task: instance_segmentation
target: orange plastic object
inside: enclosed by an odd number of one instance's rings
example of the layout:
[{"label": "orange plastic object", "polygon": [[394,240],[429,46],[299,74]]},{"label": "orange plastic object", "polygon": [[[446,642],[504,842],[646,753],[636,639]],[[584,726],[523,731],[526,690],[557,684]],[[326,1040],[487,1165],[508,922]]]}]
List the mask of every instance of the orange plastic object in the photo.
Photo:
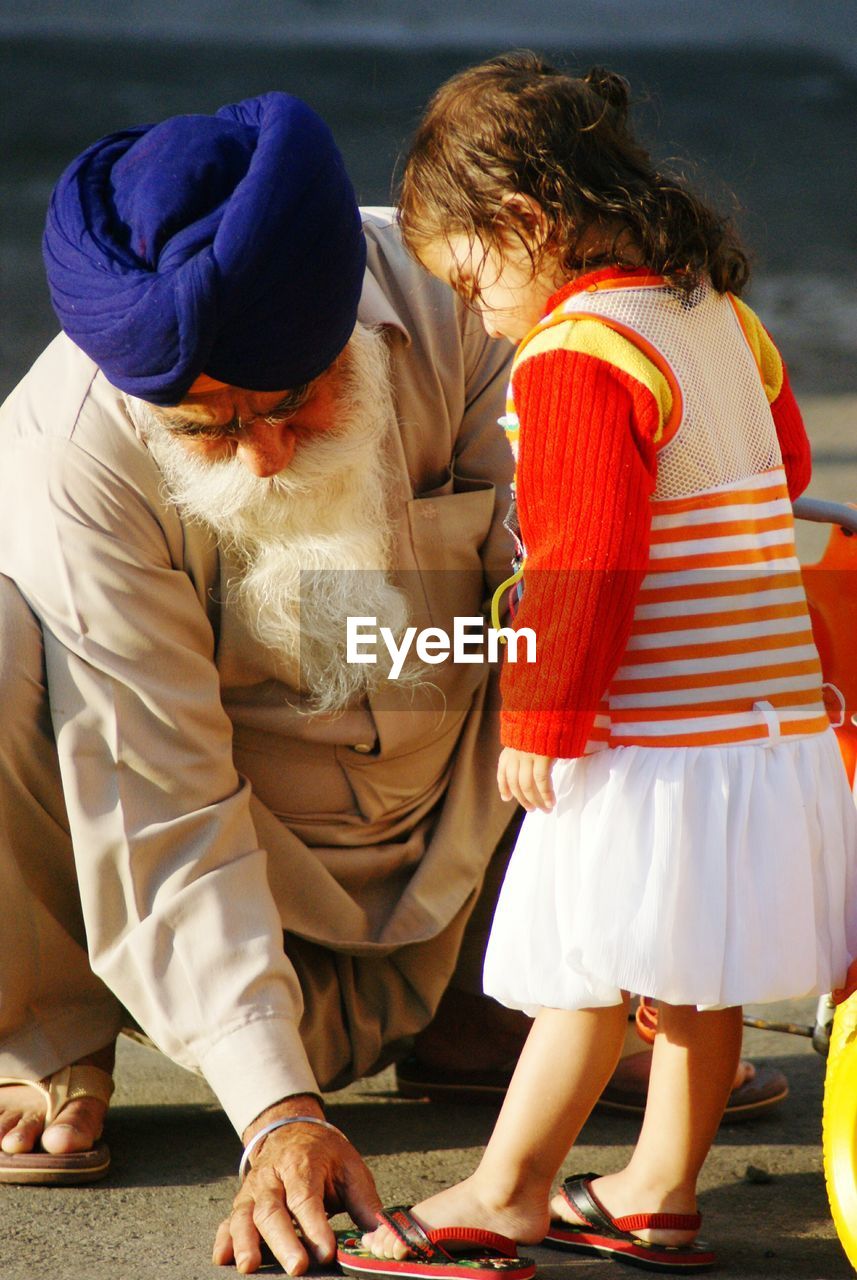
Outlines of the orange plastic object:
[{"label": "orange plastic object", "polygon": [[658,1025],[658,1014],[657,1007],[647,1001],[644,997],[640,997],[635,1014],[636,1030],[639,1037],[648,1044],[654,1044],[655,1037]]},{"label": "orange plastic object", "polygon": [[836,732],[849,780],[853,785],[857,760],[857,727],[851,719],[857,712],[857,536],[834,525],[822,557],[817,563],[802,566],[803,579],[808,601],[814,638],[819,651],[825,681],[834,688],[825,688],[825,702]]}]

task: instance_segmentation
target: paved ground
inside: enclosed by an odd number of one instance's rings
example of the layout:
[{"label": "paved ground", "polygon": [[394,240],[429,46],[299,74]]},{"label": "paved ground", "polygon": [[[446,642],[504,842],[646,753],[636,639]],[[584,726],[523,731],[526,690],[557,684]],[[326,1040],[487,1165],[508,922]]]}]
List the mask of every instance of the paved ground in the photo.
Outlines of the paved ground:
[{"label": "paved ground", "polygon": [[[208,1261],[214,1230],[231,1198],[240,1149],[235,1136],[204,1084],[151,1050],[126,1040],[120,1046],[117,1093],[107,1133],[115,1160],[109,1181],[87,1189],[3,1188],[0,1192],[0,1275],[5,1280],[209,1280],[235,1272],[213,1267]],[[745,1045],[752,1054],[787,1071],[792,1094],[777,1113],[755,1123],[723,1127],[703,1173],[701,1201],[707,1239],[718,1248],[725,1274],[740,1280],[843,1280],[853,1274],[835,1237],[826,1202],[819,1144],[824,1064],[804,1038],[748,1030]],[[493,1112],[487,1107],[403,1101],[393,1094],[391,1072],[328,1097],[328,1115],[366,1154],[385,1202],[414,1201],[470,1171],[490,1130]],[[592,1117],[565,1169],[609,1171],[622,1165],[635,1138],[635,1123],[616,1117]],[[545,1249],[534,1249],[543,1280],[606,1280],[630,1273],[601,1260],[572,1260]],[[776,1006],[773,1017],[811,1023],[815,1002]],[[283,1274],[274,1266],[261,1274]]]}]

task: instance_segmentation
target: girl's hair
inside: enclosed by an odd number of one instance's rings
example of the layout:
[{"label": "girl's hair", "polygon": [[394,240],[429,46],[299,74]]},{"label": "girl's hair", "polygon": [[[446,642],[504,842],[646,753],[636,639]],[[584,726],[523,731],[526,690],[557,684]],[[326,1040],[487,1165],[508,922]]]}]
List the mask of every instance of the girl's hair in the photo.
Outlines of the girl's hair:
[{"label": "girl's hair", "polygon": [[[657,171],[645,149],[637,143],[628,124],[629,88],[624,78],[597,66],[579,80],[563,74],[532,52],[504,54],[454,76],[432,97],[407,157],[400,190],[399,215],[406,244],[419,259],[421,246],[462,233],[500,251],[511,233],[519,237],[529,251],[535,272],[545,251],[555,255],[564,269],[579,271],[606,261],[652,268],[676,287],[689,290],[706,275],[718,291],[740,292],[749,276],[749,264],[733,226],[690,192],[679,178]],[[544,214],[547,232],[535,245],[518,206],[507,198],[517,192],[533,199]],[[585,248],[600,230],[601,251]]]}]

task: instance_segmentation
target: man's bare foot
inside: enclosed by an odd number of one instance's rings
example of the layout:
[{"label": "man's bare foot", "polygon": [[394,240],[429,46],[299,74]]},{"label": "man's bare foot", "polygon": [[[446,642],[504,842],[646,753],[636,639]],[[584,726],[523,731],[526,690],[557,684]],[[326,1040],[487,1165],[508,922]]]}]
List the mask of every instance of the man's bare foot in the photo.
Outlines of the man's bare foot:
[{"label": "man's bare foot", "polygon": [[[549,1220],[546,1202],[529,1205],[523,1202],[500,1204],[491,1197],[484,1197],[474,1176],[415,1205],[412,1212],[426,1231],[442,1227],[476,1227],[503,1235],[520,1243],[537,1243],[544,1237]],[[409,1248],[387,1227],[382,1225],[362,1237],[363,1246],[378,1257],[402,1259],[408,1256]]]},{"label": "man's bare foot", "polygon": [[[611,1218],[621,1218],[642,1213],[663,1213],[692,1214],[697,1211],[693,1197],[676,1191],[661,1197],[632,1187],[624,1172],[601,1177],[588,1184],[589,1191]],[[686,1230],[641,1228],[632,1233],[643,1241],[666,1246],[680,1246],[690,1244],[698,1234],[695,1229]],[[552,1217],[574,1225],[589,1225],[572,1207],[561,1193],[551,1199],[550,1209]]]},{"label": "man's bare foot", "polygon": [[[57,1155],[90,1150],[101,1136],[108,1104],[92,1097],[74,1098],[64,1106],[49,1126],[45,1127],[46,1100],[40,1092],[26,1085],[0,1085],[0,1150],[9,1155],[29,1153],[38,1149]],[[115,1055],[115,1043],[97,1052],[79,1059],[79,1065],[92,1065],[112,1074]]]}]

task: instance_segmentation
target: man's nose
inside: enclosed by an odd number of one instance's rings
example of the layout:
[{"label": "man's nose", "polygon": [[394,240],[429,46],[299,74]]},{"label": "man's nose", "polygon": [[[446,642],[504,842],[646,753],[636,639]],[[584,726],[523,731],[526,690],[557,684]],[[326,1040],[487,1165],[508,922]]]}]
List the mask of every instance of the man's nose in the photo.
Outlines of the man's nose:
[{"label": "man's nose", "polygon": [[282,471],[291,462],[295,447],[295,435],[287,423],[270,424],[261,419],[252,419],[243,424],[243,429],[237,443],[236,456],[251,473],[260,478],[268,478]]}]

